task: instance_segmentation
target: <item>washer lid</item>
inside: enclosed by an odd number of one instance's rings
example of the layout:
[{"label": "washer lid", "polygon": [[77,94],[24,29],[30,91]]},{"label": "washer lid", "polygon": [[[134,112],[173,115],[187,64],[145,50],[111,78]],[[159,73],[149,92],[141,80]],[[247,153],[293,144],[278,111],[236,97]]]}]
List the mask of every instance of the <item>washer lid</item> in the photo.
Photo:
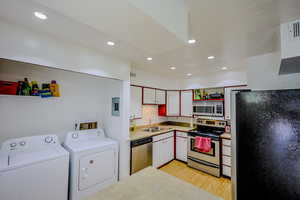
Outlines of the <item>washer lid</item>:
[{"label": "washer lid", "polygon": [[34,163],[59,158],[57,157],[68,156],[68,152],[59,144],[57,136],[53,135],[44,135],[42,136],[36,136],[20,138],[12,139],[5,141],[2,146],[0,153],[0,170],[6,170],[24,166],[29,165]]}]

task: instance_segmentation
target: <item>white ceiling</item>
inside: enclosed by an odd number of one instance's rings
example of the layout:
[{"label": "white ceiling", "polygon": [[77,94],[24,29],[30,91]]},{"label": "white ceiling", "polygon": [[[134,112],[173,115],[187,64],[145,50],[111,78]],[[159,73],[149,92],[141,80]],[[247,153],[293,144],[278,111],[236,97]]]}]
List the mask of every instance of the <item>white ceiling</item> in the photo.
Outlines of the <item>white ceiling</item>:
[{"label": "white ceiling", "polygon": [[[280,23],[300,18],[300,0],[228,0],[224,1],[216,0],[185,0],[190,12],[189,32],[190,36],[196,39],[198,43],[191,45],[186,43],[174,35],[152,18],[125,0],[89,0],[88,2],[79,0],[1,0],[0,7],[0,18],[11,21],[52,36],[73,41],[99,50],[131,61],[134,67],[171,77],[181,78],[186,77],[186,73],[191,73],[195,76],[220,71],[222,66],[226,66],[230,70],[236,68],[243,67],[243,60],[248,57],[274,51],[277,45],[278,27]],[[40,11],[48,14],[48,20],[40,21],[31,14],[35,11]],[[110,47],[105,44],[109,40],[115,41],[116,46]],[[213,61],[206,58],[211,55],[217,56]],[[178,68],[173,71],[169,70],[170,65]],[[154,59],[150,62],[145,59],[150,56]]]}]

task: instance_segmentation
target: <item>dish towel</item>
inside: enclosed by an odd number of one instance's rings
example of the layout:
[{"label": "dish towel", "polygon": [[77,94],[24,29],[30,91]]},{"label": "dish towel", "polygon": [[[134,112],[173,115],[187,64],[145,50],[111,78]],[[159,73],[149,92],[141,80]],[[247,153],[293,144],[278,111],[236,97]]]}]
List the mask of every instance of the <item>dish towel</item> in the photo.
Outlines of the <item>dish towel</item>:
[{"label": "dish towel", "polygon": [[195,139],[195,143],[194,147],[200,151],[203,152],[209,152],[211,149],[211,138],[197,136]]}]

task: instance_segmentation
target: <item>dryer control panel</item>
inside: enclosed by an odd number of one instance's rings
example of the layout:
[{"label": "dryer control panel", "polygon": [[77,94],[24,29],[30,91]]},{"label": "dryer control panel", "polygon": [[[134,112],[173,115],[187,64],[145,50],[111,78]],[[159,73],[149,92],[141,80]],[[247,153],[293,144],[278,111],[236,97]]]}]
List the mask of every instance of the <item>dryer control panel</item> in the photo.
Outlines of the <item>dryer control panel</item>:
[{"label": "dryer control panel", "polygon": [[98,129],[82,130],[69,132],[66,137],[65,143],[80,141],[93,139],[106,138],[105,134],[103,129],[99,128]]}]

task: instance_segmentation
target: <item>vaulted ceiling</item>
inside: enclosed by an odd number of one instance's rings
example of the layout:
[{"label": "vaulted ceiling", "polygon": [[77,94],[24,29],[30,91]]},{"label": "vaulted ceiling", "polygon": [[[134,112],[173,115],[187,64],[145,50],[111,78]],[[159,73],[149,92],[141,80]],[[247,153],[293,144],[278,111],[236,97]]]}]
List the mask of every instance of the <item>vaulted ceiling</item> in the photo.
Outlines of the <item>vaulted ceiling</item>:
[{"label": "vaulted ceiling", "polygon": [[[300,18],[300,0],[228,0],[224,1],[216,0],[176,0],[177,4],[170,4],[174,10],[185,5],[188,13],[187,21],[181,19],[185,15],[176,11],[178,15],[168,16],[170,20],[170,27],[165,20],[159,20],[160,15],[168,5],[162,5],[161,10],[157,10],[155,6],[148,5],[150,10],[138,5],[135,0],[91,0],[87,1],[75,0],[1,0],[0,7],[0,18],[22,25],[43,33],[62,39],[69,40],[130,61],[134,67],[166,76],[180,78],[186,78],[186,73],[191,73],[195,76],[221,71],[223,66],[230,70],[243,67],[243,60],[248,57],[274,51],[277,47],[278,27],[281,23]],[[48,20],[40,21],[31,14],[35,11],[39,11],[47,14]],[[196,44],[190,44],[186,42],[189,37],[197,40]],[[112,47],[106,45],[106,41],[113,41],[117,44]],[[210,60],[206,58],[213,55],[215,59]],[[153,61],[148,61],[146,57],[152,57]],[[172,65],[177,70],[169,70]],[[178,21],[178,24],[174,23],[174,19]],[[164,12],[173,11],[169,9]]]}]

